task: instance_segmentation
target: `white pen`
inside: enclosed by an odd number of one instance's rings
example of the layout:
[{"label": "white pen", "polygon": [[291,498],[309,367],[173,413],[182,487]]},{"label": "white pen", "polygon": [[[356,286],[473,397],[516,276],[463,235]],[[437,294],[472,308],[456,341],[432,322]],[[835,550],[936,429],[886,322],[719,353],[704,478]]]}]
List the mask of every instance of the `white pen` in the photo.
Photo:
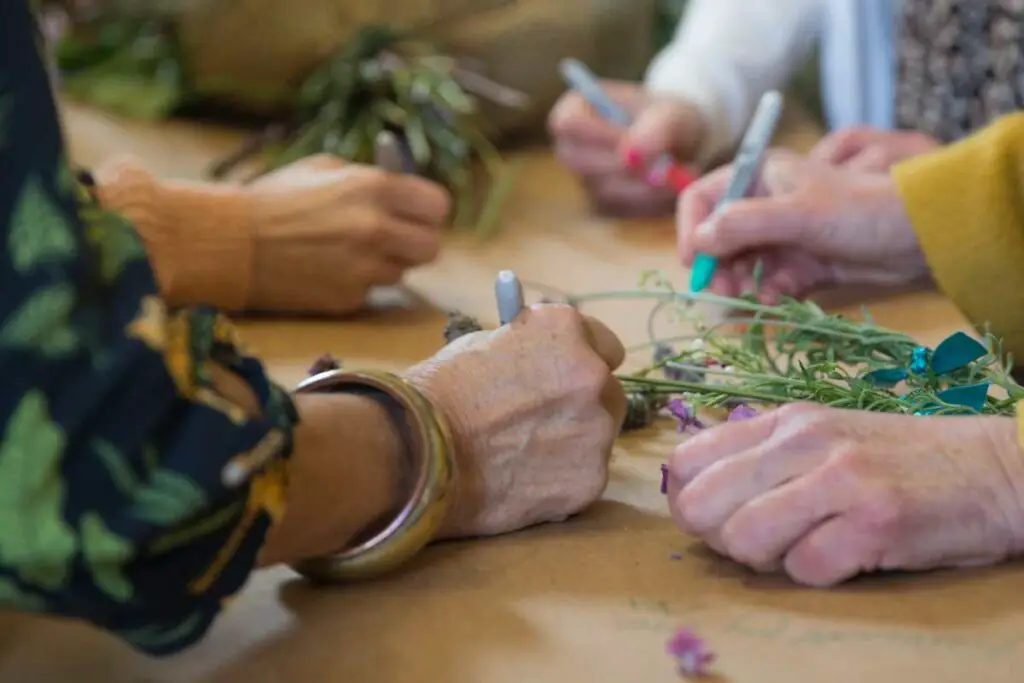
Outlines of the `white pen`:
[{"label": "white pen", "polygon": [[498,273],[495,283],[495,292],[500,322],[503,326],[513,321],[525,307],[523,288],[519,279],[512,270],[503,270]]}]

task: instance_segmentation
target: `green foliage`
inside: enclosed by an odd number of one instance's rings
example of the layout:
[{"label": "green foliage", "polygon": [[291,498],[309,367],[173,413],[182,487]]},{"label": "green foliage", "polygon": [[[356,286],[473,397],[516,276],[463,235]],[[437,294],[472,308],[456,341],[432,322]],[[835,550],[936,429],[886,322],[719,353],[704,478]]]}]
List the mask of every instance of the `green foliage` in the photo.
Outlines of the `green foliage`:
[{"label": "green foliage", "polygon": [[[577,304],[592,300],[625,298],[658,300],[651,315],[651,345],[677,345],[672,354],[634,374],[619,377],[628,391],[655,395],[684,395],[698,406],[720,406],[736,401],[773,405],[804,401],[842,408],[898,413],[962,414],[975,412],[966,406],[948,404],[938,396],[943,390],[986,382],[999,389],[1000,396],[989,395],[981,413],[995,415],[1014,415],[1016,401],[1024,399],[1024,389],[1011,378],[1012,361],[1004,354],[999,340],[989,333],[982,340],[989,354],[961,369],[942,376],[929,372],[911,376],[894,388],[879,387],[864,377],[869,372],[885,368],[908,367],[919,343],[907,335],[876,325],[866,312],[858,321],[827,313],[811,301],[784,300],[776,305],[761,304],[753,294],[737,298],[678,292],[658,273],[648,273],[644,279],[645,290],[625,292],[606,292],[570,297]],[[672,311],[695,330],[694,334],[660,339],[653,332],[655,318]],[[699,316],[695,302],[720,306],[730,313],[712,322]],[[691,375],[689,379],[673,380],[658,376],[665,367]]]},{"label": "green foliage", "polygon": [[168,116],[188,99],[188,90],[183,59],[176,35],[170,23],[134,17],[104,17],[76,26],[58,47],[57,62],[62,74],[61,88],[73,97],[130,118],[154,120]]},{"label": "green foliage", "polygon": [[438,54],[434,47],[411,34],[399,34],[383,26],[368,26],[309,76],[300,90],[297,115],[280,150],[270,158],[270,170],[313,154],[326,153],[359,163],[375,164],[376,141],[381,131],[393,131],[404,144],[407,169],[445,185],[455,197],[454,225],[474,227],[481,236],[493,233],[500,221],[500,208],[514,180],[514,172],[489,140],[478,110],[478,101],[463,82],[472,82],[495,99],[514,102],[521,96],[470,71],[455,59]]}]

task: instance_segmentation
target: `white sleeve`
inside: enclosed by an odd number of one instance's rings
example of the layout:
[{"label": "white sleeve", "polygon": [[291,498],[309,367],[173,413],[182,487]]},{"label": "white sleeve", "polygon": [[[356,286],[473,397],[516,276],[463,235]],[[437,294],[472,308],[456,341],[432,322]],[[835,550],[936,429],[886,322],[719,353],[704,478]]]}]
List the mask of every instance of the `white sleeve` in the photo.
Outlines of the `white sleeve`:
[{"label": "white sleeve", "polygon": [[825,7],[830,0],[689,0],[685,14],[677,28],[672,42],[661,51],[648,68],[645,84],[650,91],[679,97],[691,102],[701,110],[709,126],[708,136],[698,160],[705,162],[728,151],[738,143],[762,93],[784,86],[808,56],[820,36]]}]

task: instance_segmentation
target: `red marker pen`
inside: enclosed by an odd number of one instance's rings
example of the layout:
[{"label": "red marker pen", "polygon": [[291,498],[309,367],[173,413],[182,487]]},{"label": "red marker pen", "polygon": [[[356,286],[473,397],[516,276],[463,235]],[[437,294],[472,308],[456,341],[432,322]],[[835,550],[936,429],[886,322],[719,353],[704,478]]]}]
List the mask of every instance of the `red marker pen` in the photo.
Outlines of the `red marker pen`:
[{"label": "red marker pen", "polygon": [[[656,160],[647,172],[645,177],[650,184],[659,187],[668,187],[679,193],[683,191],[700,176],[697,173],[674,161],[670,155],[664,154]],[[643,159],[638,150],[632,149],[627,152],[626,163],[629,168],[636,170],[643,170]]]},{"label": "red marker pen", "polygon": [[673,161],[671,157],[666,154],[657,160],[647,175],[648,182],[659,187],[668,187],[680,194],[698,178],[698,174],[684,166]]}]

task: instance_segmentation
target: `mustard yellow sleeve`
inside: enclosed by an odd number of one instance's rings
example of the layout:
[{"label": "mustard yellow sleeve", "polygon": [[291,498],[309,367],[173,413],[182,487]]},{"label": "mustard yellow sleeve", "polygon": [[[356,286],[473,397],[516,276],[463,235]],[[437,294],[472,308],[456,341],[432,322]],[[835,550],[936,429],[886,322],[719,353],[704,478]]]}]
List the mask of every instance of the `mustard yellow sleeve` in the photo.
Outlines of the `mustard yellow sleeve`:
[{"label": "mustard yellow sleeve", "polygon": [[894,167],[893,176],[932,273],[940,288],[975,326],[990,325],[993,333],[1004,339],[1007,349],[1018,358],[1024,358],[1024,113],[1001,119],[975,135],[935,153],[912,159]]}]

